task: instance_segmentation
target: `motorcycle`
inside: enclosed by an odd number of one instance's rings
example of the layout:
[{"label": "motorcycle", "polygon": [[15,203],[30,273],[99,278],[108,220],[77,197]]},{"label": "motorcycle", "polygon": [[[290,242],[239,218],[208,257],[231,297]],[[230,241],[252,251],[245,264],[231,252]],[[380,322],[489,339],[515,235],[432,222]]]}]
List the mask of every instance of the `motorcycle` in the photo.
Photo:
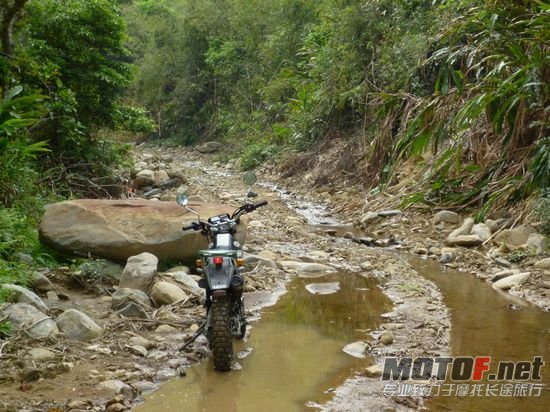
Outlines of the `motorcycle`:
[{"label": "motorcycle", "polygon": [[250,203],[248,199],[257,195],[250,190],[257,179],[255,173],[249,172],[244,175],[243,181],[249,186],[244,203],[231,214],[225,214],[209,217],[207,221],[201,220],[199,214],[187,206],[189,200],[186,194],[178,194],[176,202],[198,216],[198,221],[182,228],[185,231],[189,230],[200,231],[208,240],[209,244],[208,249],[199,251],[200,258],[196,262],[197,270],[202,276],[198,286],[206,290],[205,304],[207,312],[207,319],[204,328],[209,347],[213,357],[214,369],[220,371],[227,371],[231,369],[233,358],[233,338],[243,339],[246,333],[246,322],[243,298],[244,284],[244,262],[241,244],[233,239],[242,215],[250,213],[263,206],[267,205],[268,201],[261,201],[257,203]]}]

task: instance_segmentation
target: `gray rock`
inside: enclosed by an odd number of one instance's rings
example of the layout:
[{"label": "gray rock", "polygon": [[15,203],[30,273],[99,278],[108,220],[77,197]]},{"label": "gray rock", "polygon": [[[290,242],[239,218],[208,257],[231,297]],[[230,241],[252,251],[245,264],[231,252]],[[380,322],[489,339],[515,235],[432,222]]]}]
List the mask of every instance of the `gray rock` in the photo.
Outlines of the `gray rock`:
[{"label": "gray rock", "polygon": [[[99,256],[118,261],[125,261],[131,257],[147,251],[162,260],[173,260],[194,261],[199,250],[207,248],[207,240],[198,232],[180,230],[184,226],[197,218],[175,202],[153,201],[136,199],[128,200],[80,199],[48,205],[40,223],[40,236],[42,241],[54,249],[72,255],[76,252],[80,254]],[[192,201],[189,205],[202,216],[210,216],[233,212],[233,207]],[[236,240],[243,244],[246,236],[247,220],[244,216],[236,230]]]},{"label": "gray rock", "polygon": [[453,259],[453,255],[445,252],[444,254],[443,252],[439,258],[439,262],[443,264],[451,263]]},{"label": "gray rock", "polygon": [[379,338],[379,342],[386,346],[391,344],[394,342],[394,338],[392,333],[388,331],[386,331],[382,333]]},{"label": "gray rock", "polygon": [[537,255],[540,255],[544,253],[545,249],[545,237],[542,235],[537,233],[533,233],[531,234],[530,234],[526,243],[527,249],[531,250],[533,252]]},{"label": "gray rock", "polygon": [[176,328],[170,325],[162,324],[164,325],[159,325],[155,330],[155,332],[160,333],[174,333],[178,330]]},{"label": "gray rock", "polygon": [[116,312],[116,315],[127,318],[131,318],[148,319],[149,316],[144,308],[140,305],[133,302],[129,302]]},{"label": "gray rock", "polygon": [[155,172],[151,170],[146,169],[138,172],[135,179],[134,178],[133,184],[135,187],[140,188],[153,185],[155,181]]},{"label": "gray rock", "polygon": [[473,247],[481,245],[484,241],[477,235],[460,235],[458,236],[448,236],[445,242],[449,245],[454,246]]},{"label": "gray rock", "polygon": [[127,288],[140,290],[146,292],[148,291],[154,277],[157,273],[158,259],[155,255],[145,252],[138,255],[130,257],[127,262],[123,272],[119,286],[121,288]]},{"label": "gray rock", "polygon": [[495,242],[502,243],[509,245],[516,246],[520,246],[526,244],[531,234],[535,233],[535,229],[530,226],[520,226],[513,229],[506,229],[501,232],[494,238]]},{"label": "gray rock", "polygon": [[56,357],[55,353],[49,350],[42,348],[34,348],[29,350],[28,354],[29,356],[32,360],[41,362],[51,360],[55,358]]},{"label": "gray rock", "polygon": [[383,367],[379,365],[375,364],[368,367],[364,370],[365,375],[368,377],[378,377],[382,376],[383,372]]},{"label": "gray rock", "polygon": [[251,267],[255,267],[253,266],[259,265],[259,267],[267,267],[276,268],[278,267],[276,262],[268,258],[257,255],[249,254],[245,254],[244,257],[245,262],[246,266]]},{"label": "gray rock", "polygon": [[33,306],[25,303],[18,303],[7,306],[2,312],[2,316],[8,316],[7,320],[12,323],[15,329],[25,329],[29,335],[35,338],[40,338],[47,337],[59,332],[56,322],[37,309]]},{"label": "gray rock", "polygon": [[187,299],[187,295],[181,288],[177,286],[172,283],[164,281],[161,281],[154,284],[151,290],[151,296],[154,301],[158,305],[166,305],[170,304]]},{"label": "gray rock", "polygon": [[500,271],[494,274],[491,279],[491,282],[496,282],[507,277],[515,274],[519,274],[519,270],[513,269],[510,269],[506,270]]},{"label": "gray rock", "polygon": [[167,172],[163,170],[160,170],[155,172],[154,177],[154,182],[155,186],[160,187],[161,187],[167,184],[170,180],[170,178]]},{"label": "gray rock", "polygon": [[337,230],[333,229],[327,229],[323,232],[327,235],[330,236],[336,236],[337,232]]},{"label": "gray rock", "polygon": [[488,240],[491,236],[492,233],[490,229],[486,224],[482,223],[477,223],[479,224],[476,224],[472,227],[471,234],[477,235],[478,237],[484,241]]},{"label": "gray rock", "polygon": [[448,236],[448,238],[455,238],[459,236],[468,235],[470,234],[475,222],[472,218],[466,218],[461,226],[452,232]]},{"label": "gray rock", "polygon": [[434,224],[438,224],[441,222],[453,224],[457,224],[459,221],[459,216],[456,212],[445,210],[444,210],[437,212],[434,216]]},{"label": "gray rock", "polygon": [[107,279],[119,281],[121,278],[123,270],[122,266],[116,263],[109,261],[105,259],[90,259],[78,266],[78,270],[82,272],[86,276],[95,278],[99,277],[103,279]]},{"label": "gray rock", "polygon": [[530,272],[526,272],[508,276],[495,282],[492,286],[494,289],[507,290],[515,286],[519,286],[525,283],[528,279],[530,275]]},{"label": "gray rock", "polygon": [[374,212],[368,212],[361,216],[359,220],[361,224],[366,224],[370,222],[379,218],[379,217],[378,213]]},{"label": "gray rock", "polygon": [[0,287],[6,289],[11,290],[14,294],[17,303],[26,303],[31,305],[35,307],[42,312],[48,312],[48,307],[44,303],[40,297],[39,297],[33,292],[25,288],[18,285],[8,284],[4,284],[0,286]]},{"label": "gray rock", "polygon": [[354,357],[359,358],[365,358],[366,356],[366,351],[369,346],[366,342],[361,341],[357,341],[349,344],[345,346],[342,350],[345,353]]},{"label": "gray rock", "polygon": [[147,357],[148,356],[148,352],[146,348],[140,345],[128,345],[127,347],[130,352],[138,356],[145,357]]},{"label": "gray rock", "polygon": [[47,291],[46,294],[48,301],[55,302],[59,301],[60,300],[57,294],[53,291]]},{"label": "gray rock", "polygon": [[46,292],[51,290],[55,287],[54,286],[50,280],[42,273],[36,271],[31,274],[30,281],[31,286],[36,290],[40,292]]},{"label": "gray rock", "polygon": [[129,302],[134,302],[141,306],[146,307],[152,307],[152,303],[149,297],[146,293],[141,290],[134,289],[128,288],[118,288],[112,296],[112,307],[116,309],[121,307]]},{"label": "gray rock", "polygon": [[493,261],[500,266],[507,267],[511,267],[512,263],[507,260],[499,256],[497,256],[493,258]]},{"label": "gray rock", "polygon": [[19,253],[16,254],[16,259],[19,261],[30,265],[34,263],[34,261],[33,257],[29,254],[19,252]]},{"label": "gray rock", "polygon": [[128,345],[133,346],[139,346],[143,347],[148,350],[154,347],[155,345],[154,343],[143,337],[139,336],[132,336],[128,341]]},{"label": "gray rock", "polygon": [[93,320],[87,315],[75,309],[69,309],[62,313],[56,320],[58,326],[60,330],[72,339],[80,341],[89,341],[98,337],[102,334],[102,328]]},{"label": "gray rock", "polygon": [[149,199],[154,196],[163,193],[163,189],[158,188],[154,188],[144,193],[143,196],[144,198]]},{"label": "gray rock", "polygon": [[133,389],[128,385],[120,380],[108,380],[100,383],[99,386],[100,389],[109,391],[114,395],[122,394],[129,399],[133,399]]},{"label": "gray rock", "polygon": [[534,267],[538,269],[550,269],[550,257],[537,261],[534,265]]},{"label": "gray rock", "polygon": [[343,238],[346,239],[353,239],[354,235],[352,232],[346,232],[343,234]]},{"label": "gray rock", "polygon": [[179,272],[175,271],[171,271],[163,274],[163,276],[168,276],[179,284],[177,285],[186,292],[190,293],[196,296],[203,297],[205,296],[205,290],[199,287],[198,283],[187,273],[183,271]]},{"label": "gray rock", "polygon": [[403,214],[401,210],[388,210],[384,211],[378,212],[378,216],[383,217],[390,217],[399,215]]},{"label": "gray rock", "polygon": [[208,154],[216,152],[222,148],[223,147],[222,143],[214,141],[210,141],[203,144],[197,147],[196,148],[197,151],[203,154]]}]

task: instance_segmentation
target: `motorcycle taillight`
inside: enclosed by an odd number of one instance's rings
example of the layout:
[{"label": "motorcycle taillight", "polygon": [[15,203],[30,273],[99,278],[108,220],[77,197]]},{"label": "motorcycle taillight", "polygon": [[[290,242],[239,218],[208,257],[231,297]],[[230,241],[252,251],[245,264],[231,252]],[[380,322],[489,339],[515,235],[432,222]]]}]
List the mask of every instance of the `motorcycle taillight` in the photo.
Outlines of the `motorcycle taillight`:
[{"label": "motorcycle taillight", "polygon": [[216,265],[222,265],[223,263],[223,257],[219,256],[215,256],[213,259],[213,263]]}]

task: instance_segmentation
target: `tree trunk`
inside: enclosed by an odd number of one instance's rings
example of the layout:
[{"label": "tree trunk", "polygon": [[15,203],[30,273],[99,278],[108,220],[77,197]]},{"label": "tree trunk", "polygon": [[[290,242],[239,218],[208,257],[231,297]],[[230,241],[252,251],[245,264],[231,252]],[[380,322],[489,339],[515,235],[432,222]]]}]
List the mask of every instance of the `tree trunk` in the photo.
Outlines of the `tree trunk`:
[{"label": "tree trunk", "polygon": [[[0,59],[12,58],[14,44],[13,39],[13,31],[15,25],[22,15],[24,7],[31,0],[0,0]],[[6,75],[8,75],[2,71],[0,74],[0,96],[4,96],[6,92],[6,88],[8,80]]]}]

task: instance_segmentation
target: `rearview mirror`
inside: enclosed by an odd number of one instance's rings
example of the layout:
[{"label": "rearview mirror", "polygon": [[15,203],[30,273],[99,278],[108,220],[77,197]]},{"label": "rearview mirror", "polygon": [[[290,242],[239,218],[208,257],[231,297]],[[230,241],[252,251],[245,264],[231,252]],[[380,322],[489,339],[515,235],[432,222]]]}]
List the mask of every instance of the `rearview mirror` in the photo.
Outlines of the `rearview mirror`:
[{"label": "rearview mirror", "polygon": [[244,174],[243,179],[244,183],[249,186],[251,186],[255,184],[257,180],[256,174],[253,172],[248,172]]},{"label": "rearview mirror", "polygon": [[188,203],[189,201],[189,197],[184,193],[178,193],[176,197],[176,202],[180,205],[185,207]]}]

